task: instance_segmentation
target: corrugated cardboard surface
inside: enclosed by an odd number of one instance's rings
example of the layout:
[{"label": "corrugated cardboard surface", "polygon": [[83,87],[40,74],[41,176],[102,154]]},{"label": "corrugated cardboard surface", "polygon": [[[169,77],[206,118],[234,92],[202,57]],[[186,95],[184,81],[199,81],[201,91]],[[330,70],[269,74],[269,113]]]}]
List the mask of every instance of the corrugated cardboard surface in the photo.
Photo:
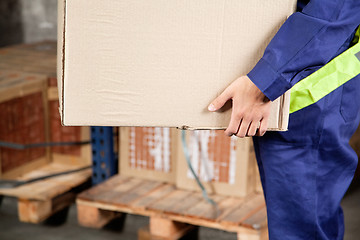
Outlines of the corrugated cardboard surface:
[{"label": "corrugated cardboard surface", "polygon": [[[295,8],[296,0],[254,1],[238,0],[141,0],[137,1],[125,0],[61,0],[59,6],[59,34],[59,79],[62,120],[65,125],[155,126],[202,128],[209,129],[224,128],[228,125],[231,111],[212,113],[207,111],[207,106],[217,96],[234,80],[241,75],[247,74],[260,58],[264,49],[277,30]],[[274,102],[269,128],[277,130],[287,129],[288,95]]]}]

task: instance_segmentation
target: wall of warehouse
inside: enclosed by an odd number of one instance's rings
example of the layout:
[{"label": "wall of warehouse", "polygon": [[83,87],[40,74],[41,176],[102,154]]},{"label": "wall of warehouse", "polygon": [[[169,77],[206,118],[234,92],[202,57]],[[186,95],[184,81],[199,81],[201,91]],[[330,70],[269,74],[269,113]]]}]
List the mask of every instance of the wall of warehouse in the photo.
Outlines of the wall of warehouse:
[{"label": "wall of warehouse", "polygon": [[35,42],[45,40],[56,40],[57,34],[57,0],[0,0],[0,47],[13,44]]}]

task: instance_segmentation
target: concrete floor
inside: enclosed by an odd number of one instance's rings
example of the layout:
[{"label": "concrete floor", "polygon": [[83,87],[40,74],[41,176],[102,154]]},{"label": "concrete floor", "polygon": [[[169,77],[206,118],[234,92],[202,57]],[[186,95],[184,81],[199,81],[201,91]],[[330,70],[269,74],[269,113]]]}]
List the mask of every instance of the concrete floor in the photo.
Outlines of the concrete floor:
[{"label": "concrete floor", "polygon": [[[75,205],[71,206],[67,220],[63,225],[57,226],[41,224],[37,225],[22,223],[18,221],[16,199],[10,198],[4,198],[0,210],[0,240],[61,240],[65,239],[88,240],[121,240],[133,240],[137,239],[137,230],[142,227],[148,225],[148,218],[140,216],[128,214],[125,223],[123,231],[114,228],[103,229],[99,230],[80,227],[77,222],[76,215],[76,209]],[[360,183],[358,186],[350,189],[344,199],[342,203],[345,215],[345,221],[346,227],[345,240],[360,240]],[[199,228],[199,240],[236,240],[236,234],[202,227]]]}]

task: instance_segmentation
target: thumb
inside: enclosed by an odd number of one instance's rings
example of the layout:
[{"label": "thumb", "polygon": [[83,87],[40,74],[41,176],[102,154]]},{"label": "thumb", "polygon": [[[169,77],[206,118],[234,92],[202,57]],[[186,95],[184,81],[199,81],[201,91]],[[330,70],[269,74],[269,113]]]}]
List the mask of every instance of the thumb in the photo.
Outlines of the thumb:
[{"label": "thumb", "polygon": [[212,112],[215,111],[216,111],[222,107],[231,97],[230,92],[228,89],[224,89],[226,90],[220,94],[208,107],[208,110]]}]

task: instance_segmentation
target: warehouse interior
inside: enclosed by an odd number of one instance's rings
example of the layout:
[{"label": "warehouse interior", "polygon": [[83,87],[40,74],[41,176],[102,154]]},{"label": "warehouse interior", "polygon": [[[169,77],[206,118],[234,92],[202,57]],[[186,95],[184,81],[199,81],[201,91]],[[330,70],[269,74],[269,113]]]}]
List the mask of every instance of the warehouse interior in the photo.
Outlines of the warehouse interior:
[{"label": "warehouse interior", "polygon": [[[0,137],[0,141],[20,141],[20,144],[29,144],[49,141],[82,141],[81,146],[51,146],[41,147],[42,151],[27,151],[28,154],[52,159],[38,161],[32,165],[24,160],[18,162],[22,164],[30,164],[25,168],[34,171],[24,179],[42,176],[42,171],[53,174],[59,170],[66,171],[82,168],[88,168],[84,171],[76,172],[77,176],[70,179],[63,178],[57,181],[36,185],[43,188],[42,192],[38,189],[27,189],[23,191],[0,191],[0,239],[9,240],[27,239],[31,240],[51,239],[123,239],[127,240],[138,239],[181,239],[179,238],[151,238],[148,227],[150,223],[148,212],[142,215],[140,211],[124,210],[127,214],[119,213],[121,207],[117,208],[113,206],[101,211],[100,217],[88,213],[93,209],[85,202],[102,192],[96,188],[84,193],[85,191],[106,180],[116,173],[118,169],[132,173],[131,167],[122,164],[122,152],[105,163],[110,165],[118,161],[112,168],[105,173],[95,170],[95,151],[101,152],[105,141],[99,140],[98,149],[87,140],[97,134],[110,134],[104,145],[117,154],[124,149],[120,144],[119,131],[121,136],[144,135],[148,134],[166,136],[168,130],[110,129],[75,127],[61,127],[60,118],[57,114],[58,103],[56,85],[56,64],[57,14],[58,0],[1,0],[0,5],[0,91],[6,92],[1,85],[1,81],[16,81],[36,78],[37,88],[45,91],[49,101],[39,97],[39,102],[45,101],[49,110],[31,110],[29,114],[38,114],[43,111],[50,120],[48,124],[43,122],[28,126],[21,124],[31,131],[38,131],[43,125],[47,125],[43,138],[28,138],[19,131],[10,133],[20,135],[9,140]],[[344,210],[345,224],[345,240],[358,240],[360,235],[360,172],[358,168],[355,178],[341,204]],[[239,234],[216,227],[211,228],[217,224],[185,227],[180,224],[177,228],[186,228],[187,233],[183,239],[215,240],[242,239]],[[6,165],[7,155],[0,155],[0,179],[20,179],[27,172],[13,162]],[[180,207],[189,200],[188,207],[197,199],[205,204],[209,204],[201,196],[198,186],[193,182],[182,181],[182,185],[188,192],[178,197]],[[113,182],[126,183],[128,188],[145,184],[149,188],[159,188],[158,182],[138,180],[128,175],[125,179],[116,178]],[[250,221],[253,228],[250,233],[257,231],[257,221],[264,218],[265,208],[261,204],[261,212],[256,208],[257,216],[243,218]],[[59,208],[50,210],[51,214],[41,215],[47,205],[48,195]],[[20,111],[16,101],[0,109],[7,109],[4,114],[16,114],[16,110]],[[360,129],[355,134],[352,145],[360,157]],[[254,182],[251,190],[261,195],[260,181],[250,178],[245,181]],[[229,204],[240,204],[239,196],[229,199],[219,198],[219,202],[223,201]],[[155,180],[178,181],[171,176],[161,174]],[[44,59],[44,64],[28,64],[35,59]],[[22,159],[28,155],[13,153],[22,150],[11,150],[10,152]],[[186,198],[190,191],[197,191],[194,199]],[[254,165],[249,164],[252,174],[257,174]],[[182,169],[185,176],[185,165],[178,165],[176,169]],[[159,221],[163,229],[170,223]],[[0,97],[0,104],[11,100]],[[70,186],[70,190],[58,190],[64,186]],[[0,147],[0,152],[7,153],[4,147]],[[78,160],[78,155],[87,160]],[[42,80],[47,86],[43,90]],[[59,167],[66,163],[70,167]],[[108,195],[117,196],[115,191]],[[32,196],[39,191],[39,197]],[[121,199],[125,201],[126,196],[121,195]],[[4,129],[0,134],[7,135]],[[89,163],[93,169],[92,173],[89,168]],[[223,185],[218,185],[217,189],[221,189]],[[250,201],[255,201],[252,194]],[[171,134],[179,134],[169,130]],[[215,134],[209,137],[219,137]],[[2,177],[1,166],[4,171]],[[110,209],[117,209],[113,213]],[[20,87],[27,88],[26,84]],[[230,139],[229,146],[233,144]],[[63,191],[60,195],[57,191]],[[247,189],[240,191],[251,191]],[[82,208],[81,217],[79,213]],[[9,79],[4,78],[5,74]]]}]

